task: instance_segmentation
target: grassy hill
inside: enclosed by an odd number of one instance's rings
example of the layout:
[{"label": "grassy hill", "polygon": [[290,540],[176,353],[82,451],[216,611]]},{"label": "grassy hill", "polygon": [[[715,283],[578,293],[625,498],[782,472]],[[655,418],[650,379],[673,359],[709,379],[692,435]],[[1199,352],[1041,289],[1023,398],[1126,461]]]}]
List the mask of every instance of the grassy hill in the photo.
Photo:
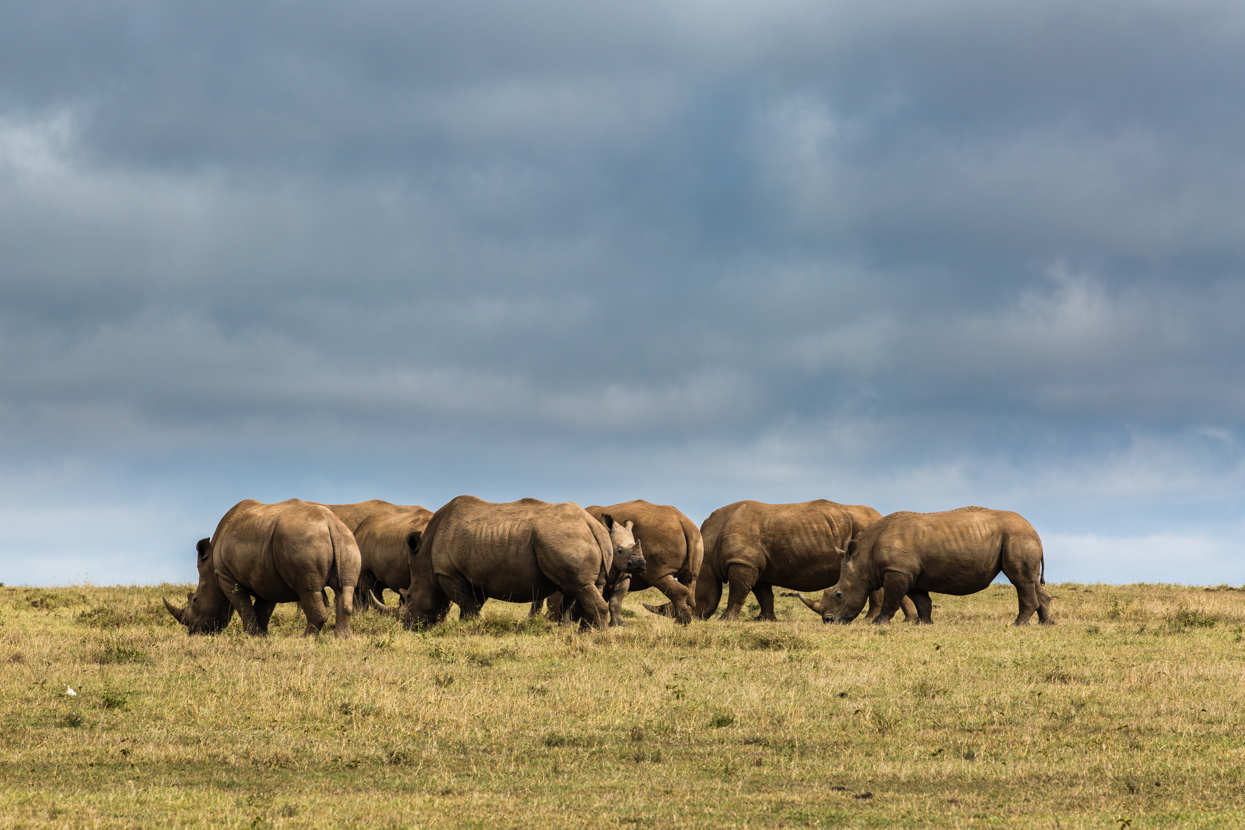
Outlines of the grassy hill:
[{"label": "grassy hill", "polygon": [[1237,828],[1245,824],[1245,593],[1228,587],[1051,585],[1056,627],[1010,628],[1017,602],[1009,585],[964,598],[937,596],[932,627],[827,626],[794,599],[778,600],[780,622],[696,623],[685,628],[642,611],[639,602],[659,600],[653,590],[627,599],[628,627],[585,635],[525,617],[526,607],[490,601],[481,620],[414,633],[375,613],[356,614],[354,640],[304,639],[298,608],[280,605],[268,640],[242,637],[237,619],[217,638],[188,638],[161,606],[161,594],[180,602],[189,586],[0,588],[0,827],[529,827],[552,828],[814,827]]}]

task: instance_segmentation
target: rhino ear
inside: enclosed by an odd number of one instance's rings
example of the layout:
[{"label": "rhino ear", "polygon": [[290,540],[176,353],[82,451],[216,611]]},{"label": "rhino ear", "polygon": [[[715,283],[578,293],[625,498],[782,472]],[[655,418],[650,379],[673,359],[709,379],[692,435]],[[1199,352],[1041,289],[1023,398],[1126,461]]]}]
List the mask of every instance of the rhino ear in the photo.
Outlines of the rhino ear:
[{"label": "rhino ear", "polygon": [[634,526],[634,520],[629,520],[625,522],[624,526],[627,531],[632,531]]},{"label": "rhino ear", "polygon": [[204,538],[197,543],[196,548],[199,560],[202,561],[211,555],[212,548],[210,539]]},{"label": "rhino ear", "polygon": [[422,532],[418,531],[414,531],[409,534],[407,538],[407,545],[411,555],[415,555],[418,551],[422,542]]},{"label": "rhino ear", "polygon": [[611,514],[602,514],[601,519],[602,522],[608,530],[612,530],[614,525],[614,520]]},{"label": "rhino ear", "polygon": [[858,549],[858,545],[856,540],[851,540],[849,543],[847,548],[843,555],[843,562],[846,562],[854,556]]}]

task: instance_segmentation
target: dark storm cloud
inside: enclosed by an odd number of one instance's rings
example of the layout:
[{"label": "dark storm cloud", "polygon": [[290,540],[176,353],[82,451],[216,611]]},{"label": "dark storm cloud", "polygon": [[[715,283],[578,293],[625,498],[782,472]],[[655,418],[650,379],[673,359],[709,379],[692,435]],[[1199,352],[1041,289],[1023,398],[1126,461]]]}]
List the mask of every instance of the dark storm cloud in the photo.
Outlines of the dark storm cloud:
[{"label": "dark storm cloud", "polygon": [[[586,501],[653,493],[700,515],[733,498],[801,499],[819,495],[929,510],[981,499],[1035,511],[1053,532],[1100,536],[1175,533],[1185,518],[1153,518],[1164,499],[1239,534],[1245,339],[1239,328],[1245,258],[1245,66],[1239,60],[1245,17],[1233,4],[976,3],[683,5],[463,4],[433,10],[385,2],[168,4],[95,2],[13,6],[0,13],[0,438],[31,500],[60,489],[90,503],[94,478],[122,480],[104,500],[125,518],[152,482],[208,461],[222,498],[269,494],[443,501],[456,488],[507,497],[536,493]],[[375,490],[405,480],[391,468],[419,468],[422,482],[401,496]]]}]

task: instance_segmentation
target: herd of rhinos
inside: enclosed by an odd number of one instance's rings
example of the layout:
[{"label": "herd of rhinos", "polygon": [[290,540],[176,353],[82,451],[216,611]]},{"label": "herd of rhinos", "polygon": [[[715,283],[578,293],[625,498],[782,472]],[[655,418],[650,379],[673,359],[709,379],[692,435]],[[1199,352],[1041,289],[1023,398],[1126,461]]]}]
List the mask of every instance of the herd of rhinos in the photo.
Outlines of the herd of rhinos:
[{"label": "herd of rhinos", "polygon": [[[1041,623],[1051,623],[1041,541],[1033,527],[1017,513],[973,507],[934,513],[896,512],[883,517],[870,507],[819,500],[779,506],[744,500],[715,510],[699,529],[677,509],[638,500],[606,507],[546,503],[532,498],[498,505],[464,494],[436,511],[375,501],[333,506],[295,500],[274,504],[245,500],[226,512],[212,537],[197,543],[199,583],[184,609],[163,600],[170,613],[193,634],[220,632],[237,611],[247,634],[264,635],[277,602],[298,602],[307,619],[306,634],[318,633],[328,618],[327,586],[335,592],[335,634],[348,637],[356,593],[371,608],[397,617],[410,629],[439,624],[454,602],[465,620],[477,616],[486,599],[530,603],[533,616],[543,609],[557,621],[593,626],[622,625],[621,604],[629,590],[658,589],[669,602],[644,608],[683,623],[708,618],[718,609],[724,583],[730,588],[723,620],[738,620],[749,592],[757,597],[761,620],[775,620],[773,586],[801,592],[825,591],[818,601],[793,593],[826,622],[851,622],[869,602],[869,619],[886,624],[901,607],[907,619],[931,623],[931,592],[964,595],[984,590],[1002,571],[1015,587],[1020,605],[1015,625],[1027,624],[1036,610]],[[400,594],[397,607],[383,603],[385,589]]]}]

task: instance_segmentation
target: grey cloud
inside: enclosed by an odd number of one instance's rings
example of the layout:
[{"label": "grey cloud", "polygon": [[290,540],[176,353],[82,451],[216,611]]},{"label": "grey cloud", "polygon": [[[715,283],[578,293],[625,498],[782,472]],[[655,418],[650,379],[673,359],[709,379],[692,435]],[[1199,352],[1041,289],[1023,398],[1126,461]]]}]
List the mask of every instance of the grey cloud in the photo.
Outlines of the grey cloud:
[{"label": "grey cloud", "polygon": [[[139,492],[165,479],[188,499],[326,493],[435,502],[455,487],[514,497],[533,489],[588,501],[650,494],[704,515],[721,499],[831,496],[893,509],[1012,499],[1077,541],[1139,523],[1160,534],[1187,520],[1157,504],[1195,505],[1229,535],[1239,508],[1245,340],[1239,331],[1245,179],[1239,9],[1230,4],[941,3],[676,5],[478,4],[431,9],[390,3],[181,5],[65,2],[0,11],[0,448],[38,474],[71,481],[75,500],[101,499],[91,479]],[[101,500],[81,514],[127,517],[132,506]],[[172,498],[162,509],[184,519],[188,506]],[[79,481],[62,464],[94,471]]]}]

